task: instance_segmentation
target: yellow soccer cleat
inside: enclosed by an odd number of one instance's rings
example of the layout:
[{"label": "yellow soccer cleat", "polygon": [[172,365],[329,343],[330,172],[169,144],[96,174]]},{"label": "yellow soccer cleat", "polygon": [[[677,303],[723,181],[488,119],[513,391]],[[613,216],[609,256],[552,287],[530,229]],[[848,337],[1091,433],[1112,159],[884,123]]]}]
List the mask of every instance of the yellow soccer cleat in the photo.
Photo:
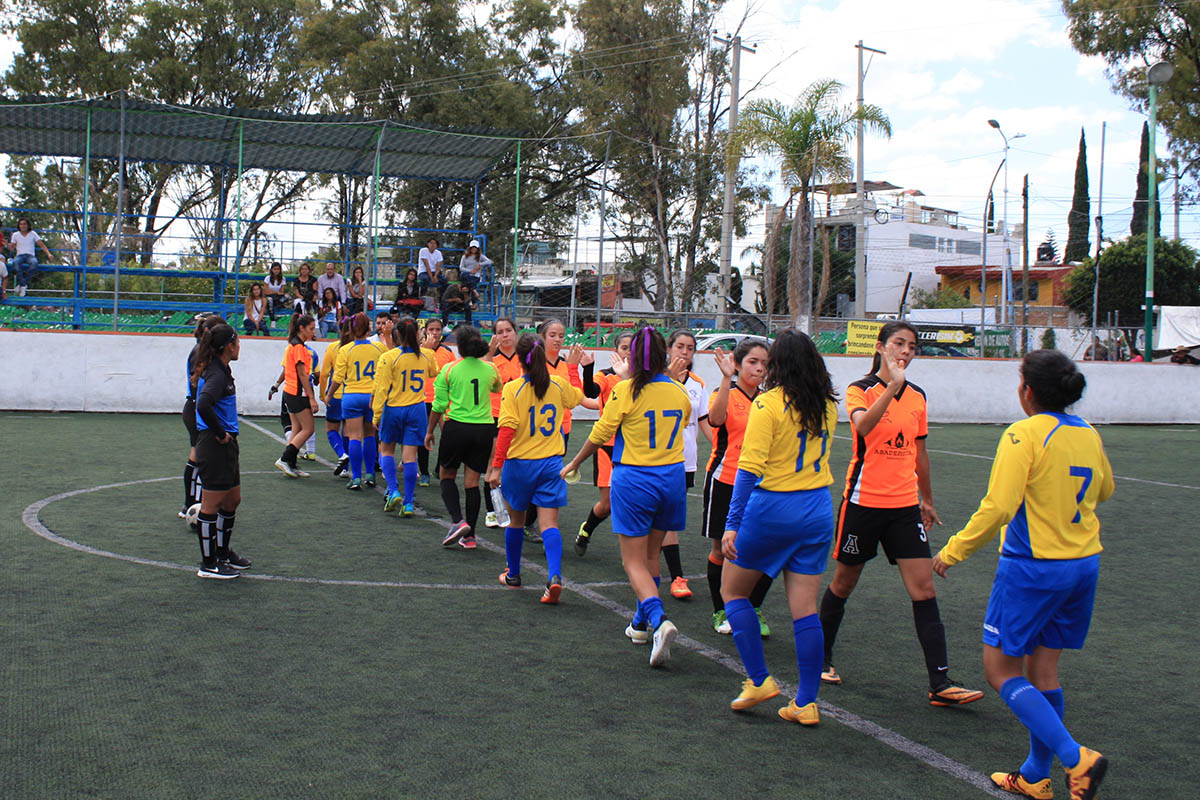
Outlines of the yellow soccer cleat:
[{"label": "yellow soccer cleat", "polygon": [[1018,770],[1010,773],[998,772],[992,773],[990,779],[996,786],[1006,791],[1040,800],[1053,800],[1053,792],[1050,779],[1048,778],[1035,782],[1028,782]]},{"label": "yellow soccer cleat", "polygon": [[1074,768],[1066,768],[1066,784],[1071,800],[1092,800],[1096,795],[1098,787],[1104,776],[1107,768],[1107,759],[1098,752],[1081,746],[1079,763]]},{"label": "yellow soccer cleat", "polygon": [[810,703],[802,707],[797,706],[793,699],[789,704],[778,711],[779,716],[786,721],[791,721],[806,726],[816,726],[819,722],[819,711],[816,702]]},{"label": "yellow soccer cleat", "polygon": [[769,674],[759,686],[755,686],[751,678],[743,680],[741,692],[730,704],[731,709],[737,711],[746,710],[780,694],[780,690],[775,680]]}]

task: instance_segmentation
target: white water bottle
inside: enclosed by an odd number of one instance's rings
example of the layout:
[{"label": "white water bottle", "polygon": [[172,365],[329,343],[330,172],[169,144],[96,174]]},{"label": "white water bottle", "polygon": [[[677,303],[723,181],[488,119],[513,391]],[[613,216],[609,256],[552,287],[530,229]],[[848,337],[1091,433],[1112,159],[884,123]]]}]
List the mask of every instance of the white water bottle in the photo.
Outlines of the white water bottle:
[{"label": "white water bottle", "polygon": [[499,485],[490,489],[491,497],[497,522],[502,527],[509,527],[510,523],[510,519],[506,503]]}]

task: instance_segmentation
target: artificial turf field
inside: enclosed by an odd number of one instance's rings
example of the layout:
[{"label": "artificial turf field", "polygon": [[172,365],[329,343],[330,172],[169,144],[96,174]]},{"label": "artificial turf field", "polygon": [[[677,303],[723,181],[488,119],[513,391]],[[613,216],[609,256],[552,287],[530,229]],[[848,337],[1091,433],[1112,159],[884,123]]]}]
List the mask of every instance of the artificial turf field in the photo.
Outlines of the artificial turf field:
[{"label": "artificial turf field", "polygon": [[[900,578],[881,556],[868,567],[846,610],[835,661],[846,683],[820,690],[826,708],[815,730],[784,723],[774,713],[785,697],[740,714],[727,709],[742,679],[732,639],[714,634],[704,570],[707,541],[698,537],[700,488],[694,490],[682,552],[695,597],[663,602],[682,635],[665,670],[647,667],[648,648],[631,646],[621,633],[633,603],[607,523],[581,560],[569,546],[594,497],[588,467],[561,515],[567,588],[557,608],[538,603],[545,565],[539,546],[526,544],[523,591],[500,588],[503,532],[481,528],[478,551],[442,550],[443,523],[383,515],[380,495],[348,493],[326,468],[311,464],[312,479],[292,482],[270,468],[281,448],[274,419],[246,420],[240,438],[244,497],[232,543],[255,567],[238,581],[197,580],[197,539],[178,518],[186,437],[176,415],[167,416],[1,413],[6,473],[0,505],[3,737],[0,743],[0,796],[16,798],[591,797],[971,798],[989,794],[983,774],[1020,766],[1027,734],[993,691],[968,708],[937,709],[926,704],[923,662]],[[1102,798],[1194,797],[1197,696],[1194,513],[1200,491],[1194,460],[1200,429],[1107,426],[1100,429],[1118,478],[1116,496],[1100,510],[1106,551],[1087,649],[1063,655],[1068,724],[1077,738],[1111,758]],[[968,518],[985,488],[999,425],[932,426],[930,442],[936,505],[946,525],[930,536],[935,549]],[[979,632],[996,557],[991,545],[937,583],[955,679],[983,689]],[[764,647],[772,674],[794,688],[795,666],[787,605],[778,584],[764,606],[774,634]],[[27,523],[75,543],[160,564],[106,558],[37,536]],[[436,482],[416,495],[419,506],[444,516]],[[839,439],[832,462],[840,486],[850,444]],[[576,423],[570,452],[581,443],[588,425]],[[57,494],[116,485],[45,502]],[[1066,795],[1055,766],[1055,795]]]}]

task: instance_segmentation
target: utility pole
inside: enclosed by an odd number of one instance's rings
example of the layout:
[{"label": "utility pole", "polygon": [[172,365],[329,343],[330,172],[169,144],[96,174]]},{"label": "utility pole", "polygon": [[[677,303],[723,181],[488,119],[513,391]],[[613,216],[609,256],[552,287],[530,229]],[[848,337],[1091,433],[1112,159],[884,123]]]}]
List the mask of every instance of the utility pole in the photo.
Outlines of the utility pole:
[{"label": "utility pole", "polygon": [[[736,180],[739,156],[730,152],[727,138],[720,254],[720,310],[717,316],[717,328],[722,329],[727,326],[726,312],[727,302],[731,289],[732,244],[735,208]],[[742,46],[740,34],[726,39],[714,35],[714,40],[732,49],[731,74],[731,93],[728,128],[731,137],[736,128],[740,88],[740,55],[743,50],[753,54],[756,49]]]},{"label": "utility pole", "polygon": [[1100,255],[1102,250],[1103,230],[1102,205],[1106,134],[1106,120],[1102,125],[1102,130],[1099,183],[1097,204],[1096,229],[1097,242],[1094,263],[1093,309],[1092,318],[1092,343],[1093,361],[1098,348],[1098,304],[1099,272]]},{"label": "utility pole", "polygon": [[857,108],[859,115],[857,126],[856,189],[858,201],[856,220],[855,279],[855,299],[854,314],[856,318],[865,319],[867,312],[868,285],[866,255],[867,240],[865,214],[864,170],[864,123],[861,115],[864,104],[864,87],[865,75],[863,61],[863,51],[886,55],[885,51],[867,47],[860,39],[855,47],[858,51],[857,95]]},{"label": "utility pole", "polygon": [[1177,156],[1173,158],[1174,174],[1174,222],[1173,241],[1180,241],[1180,181],[1181,177],[1179,167],[1179,160]]},{"label": "utility pole", "polygon": [[1021,321],[1022,329],[1022,357],[1028,352],[1028,312],[1029,290],[1029,241],[1028,236],[1029,214],[1029,182],[1028,173],[1024,177],[1022,193],[1023,216],[1022,229],[1022,317]]}]

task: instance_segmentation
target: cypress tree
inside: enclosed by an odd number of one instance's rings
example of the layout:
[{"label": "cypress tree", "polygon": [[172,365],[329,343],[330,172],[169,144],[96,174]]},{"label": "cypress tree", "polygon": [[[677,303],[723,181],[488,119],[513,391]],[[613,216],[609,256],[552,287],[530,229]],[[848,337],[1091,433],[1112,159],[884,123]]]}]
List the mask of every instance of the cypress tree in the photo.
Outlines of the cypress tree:
[{"label": "cypress tree", "polygon": [[[1148,123],[1144,122],[1142,132],[1139,156],[1136,191],[1133,206],[1133,213],[1130,229],[1132,235],[1144,235],[1147,231],[1148,199],[1149,192],[1148,183],[1149,147],[1149,138]],[[1161,204],[1156,204],[1155,236],[1158,238],[1160,228]]]},{"label": "cypress tree", "polygon": [[1086,143],[1082,127],[1077,158],[1072,206],[1068,216],[1068,237],[1063,262],[1078,262],[1087,257],[1090,247],[1088,236],[1090,225],[1090,212],[1089,183],[1086,158]]}]

